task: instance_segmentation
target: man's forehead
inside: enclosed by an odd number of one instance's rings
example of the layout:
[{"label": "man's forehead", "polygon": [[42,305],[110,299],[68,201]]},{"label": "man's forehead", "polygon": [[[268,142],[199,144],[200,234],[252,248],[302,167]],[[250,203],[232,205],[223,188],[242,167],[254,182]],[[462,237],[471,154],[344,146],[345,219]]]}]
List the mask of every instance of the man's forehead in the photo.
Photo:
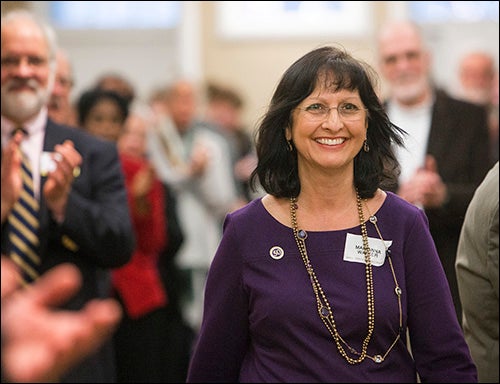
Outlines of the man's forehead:
[{"label": "man's forehead", "polygon": [[22,19],[9,22],[1,27],[1,39],[2,51],[5,49],[18,51],[29,50],[48,51],[48,43],[44,34],[40,27],[30,20],[22,20]]}]

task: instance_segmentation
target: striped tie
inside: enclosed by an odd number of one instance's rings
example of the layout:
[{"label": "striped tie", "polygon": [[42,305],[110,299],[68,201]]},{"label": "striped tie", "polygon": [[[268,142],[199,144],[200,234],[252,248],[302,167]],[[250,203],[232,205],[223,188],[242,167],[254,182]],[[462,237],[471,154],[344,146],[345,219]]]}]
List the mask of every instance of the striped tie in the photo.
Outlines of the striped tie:
[{"label": "striped tie", "polygon": [[40,263],[40,258],[38,254],[39,242],[38,234],[39,224],[38,216],[39,208],[39,204],[34,194],[33,180],[29,160],[23,152],[22,157],[21,173],[23,184],[20,196],[18,200],[13,207],[9,216],[10,230],[9,237],[11,244],[10,258],[19,266],[23,279],[26,283],[30,283],[38,277],[37,267]]}]

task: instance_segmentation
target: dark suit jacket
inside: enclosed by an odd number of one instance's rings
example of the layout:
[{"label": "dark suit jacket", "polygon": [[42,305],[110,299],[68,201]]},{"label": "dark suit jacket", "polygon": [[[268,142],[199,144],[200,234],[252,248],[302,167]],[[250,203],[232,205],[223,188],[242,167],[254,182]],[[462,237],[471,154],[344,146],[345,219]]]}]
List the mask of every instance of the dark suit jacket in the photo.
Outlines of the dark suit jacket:
[{"label": "dark suit jacket", "polygon": [[425,211],[429,219],[431,233],[433,237],[449,282],[458,316],[461,320],[461,310],[454,266],[459,236],[467,207],[472,198],[475,190],[493,164],[493,159],[490,159],[490,150],[486,109],[470,103],[452,98],[441,90],[437,90],[435,96],[435,102],[433,107],[431,125],[427,147],[427,154],[433,155],[436,160],[439,173],[448,190],[449,201],[440,209],[426,209]]},{"label": "dark suit jacket", "polygon": [[[82,156],[81,173],[74,181],[68,200],[64,222],[59,224],[52,218],[42,196],[40,206],[40,251],[41,261],[40,272],[44,272],[56,265],[65,262],[74,263],[83,275],[83,287],[69,303],[66,308],[79,309],[92,298],[109,296],[107,270],[125,264],[131,257],[135,242],[129,212],[123,174],[115,144],[98,139],[77,128],[62,126],[48,120],[43,145],[44,151],[53,151],[55,145],[62,143],[67,139],[72,140],[76,148]],[[113,361],[112,352],[107,344],[98,354],[90,357],[67,376],[62,382],[106,382],[114,380]],[[8,221],[2,227],[2,253],[9,254]],[[41,189],[47,179],[42,177]],[[106,359],[102,354],[107,354]]]}]

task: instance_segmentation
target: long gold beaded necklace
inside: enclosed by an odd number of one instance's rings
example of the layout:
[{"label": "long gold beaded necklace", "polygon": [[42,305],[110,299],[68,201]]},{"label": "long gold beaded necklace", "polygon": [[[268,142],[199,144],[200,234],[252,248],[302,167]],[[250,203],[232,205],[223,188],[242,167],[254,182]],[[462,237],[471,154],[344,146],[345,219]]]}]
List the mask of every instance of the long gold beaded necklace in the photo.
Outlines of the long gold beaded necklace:
[{"label": "long gold beaded necklace", "polygon": [[[373,273],[371,261],[371,253],[368,241],[368,237],[361,200],[356,189],[357,206],[361,229],[363,245],[363,251],[365,259],[365,269],[367,292],[368,320],[368,332],[362,344],[361,352],[359,352],[348,344],[338,332],[331,307],[325,293],[322,288],[312,266],[308,256],[305,241],[307,238],[307,232],[298,228],[297,219],[297,200],[294,196],[290,200],[290,210],[292,227],[296,243],[309,276],[317,304],[317,309],[321,319],[332,336],[341,355],[351,364],[356,364],[361,362],[367,357],[377,363],[382,363],[399,339],[402,331],[402,322],[401,289],[398,284],[390,255],[390,251],[385,244],[377,224],[377,218],[368,211],[370,215],[369,221],[374,225],[379,236],[386,249],[386,256],[390,265],[391,271],[395,285],[395,293],[397,297],[399,309],[399,328],[396,337],[388,349],[383,355],[379,354],[372,356],[367,354],[368,345],[371,339],[374,330],[375,322],[374,290],[373,285]],[[353,354],[360,356],[357,358],[353,358],[348,355],[344,346]]]}]

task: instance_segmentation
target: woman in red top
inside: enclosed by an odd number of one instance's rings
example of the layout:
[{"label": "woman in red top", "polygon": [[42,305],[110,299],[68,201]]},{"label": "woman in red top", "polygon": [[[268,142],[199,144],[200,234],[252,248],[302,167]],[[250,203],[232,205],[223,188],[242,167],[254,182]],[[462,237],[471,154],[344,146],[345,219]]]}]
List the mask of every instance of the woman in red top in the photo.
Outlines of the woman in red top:
[{"label": "woman in red top", "polygon": [[117,382],[165,382],[169,379],[167,350],[169,342],[168,303],[168,296],[160,274],[158,259],[167,246],[166,190],[155,174],[145,155],[146,149],[145,139],[147,124],[145,120],[135,115],[129,115],[128,104],[120,95],[112,91],[93,89],[82,94],[78,103],[79,120],[81,127],[93,135],[116,142],[120,156],[127,192],[129,209],[135,236],[135,247],[131,260],[124,266],[110,271],[113,293],[122,304],[124,315],[113,339],[116,359]]},{"label": "woman in red top", "polygon": [[168,296],[162,281],[158,265],[159,256],[167,244],[167,225],[165,212],[165,188],[156,176],[153,168],[145,156],[145,146],[146,124],[145,120],[135,115],[130,115],[127,120],[124,129],[117,142],[128,192],[129,207],[136,238],[136,247],[130,262],[124,266],[112,271],[112,283],[123,303],[125,311],[125,316],[115,336],[115,349],[117,360],[118,382],[165,382],[168,374],[166,367],[166,355],[168,336],[168,322],[167,315]]},{"label": "woman in red top", "polygon": [[165,214],[165,202],[164,187],[157,178],[152,166],[145,157],[145,123],[139,116],[130,116],[117,143],[128,192],[129,207],[136,236],[136,247],[131,261],[124,266],[113,271],[113,284],[120,294],[126,307],[128,315],[132,318],[139,318],[155,309],[167,305],[167,296],[161,281],[158,269],[158,258],[160,253],[167,244],[167,226]]}]

